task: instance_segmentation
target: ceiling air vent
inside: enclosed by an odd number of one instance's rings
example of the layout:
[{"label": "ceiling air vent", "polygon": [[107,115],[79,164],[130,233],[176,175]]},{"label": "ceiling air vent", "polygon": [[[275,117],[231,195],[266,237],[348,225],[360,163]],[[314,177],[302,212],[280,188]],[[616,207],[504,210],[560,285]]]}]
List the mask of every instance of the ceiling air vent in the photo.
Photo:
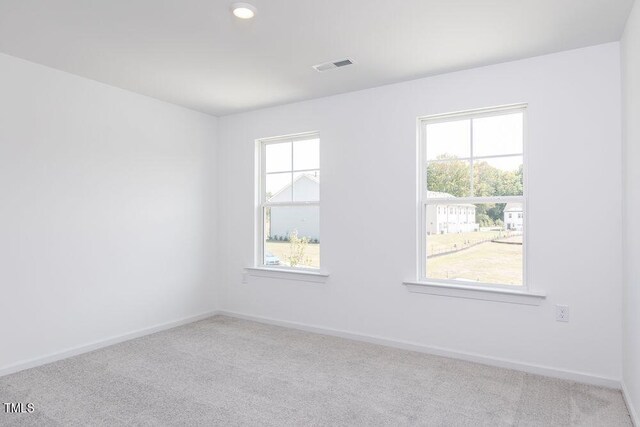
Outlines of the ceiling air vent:
[{"label": "ceiling air vent", "polygon": [[338,68],[354,64],[354,61],[350,59],[345,59],[341,60],[329,62],[328,62],[315,65],[313,67],[316,71],[321,72],[327,71],[329,70]]}]

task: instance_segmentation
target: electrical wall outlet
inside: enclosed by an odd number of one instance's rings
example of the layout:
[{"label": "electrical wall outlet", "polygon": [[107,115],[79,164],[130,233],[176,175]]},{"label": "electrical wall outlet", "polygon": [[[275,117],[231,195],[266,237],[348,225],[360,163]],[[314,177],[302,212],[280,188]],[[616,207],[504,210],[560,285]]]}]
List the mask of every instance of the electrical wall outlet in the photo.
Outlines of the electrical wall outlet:
[{"label": "electrical wall outlet", "polygon": [[248,284],[249,280],[249,274],[248,272],[244,272],[242,275],[242,278],[241,283],[244,284]]},{"label": "electrical wall outlet", "polygon": [[569,322],[569,306],[567,305],[556,305],[556,320],[560,322]]}]

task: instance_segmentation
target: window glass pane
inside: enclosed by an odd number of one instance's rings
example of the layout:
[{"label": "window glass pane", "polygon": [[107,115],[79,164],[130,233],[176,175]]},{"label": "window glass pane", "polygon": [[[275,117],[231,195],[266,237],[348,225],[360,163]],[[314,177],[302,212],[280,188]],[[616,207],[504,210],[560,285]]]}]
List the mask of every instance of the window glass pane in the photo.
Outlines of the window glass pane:
[{"label": "window glass pane", "polygon": [[474,161],[474,196],[481,197],[523,195],[523,156],[508,156],[510,157],[488,158]]},{"label": "window glass pane", "polygon": [[293,201],[318,201],[319,199],[320,176],[319,171],[304,172],[295,172],[293,180]]},{"label": "window glass pane", "polygon": [[470,196],[471,190],[470,161],[454,160],[452,161],[443,161],[429,162],[427,166],[427,188],[429,192],[428,197],[432,198],[453,196],[460,197]]},{"label": "window glass pane", "polygon": [[426,277],[432,279],[458,280],[466,284],[477,283],[511,285],[523,285],[523,233],[524,221],[522,205],[517,203],[479,204],[456,204],[452,199],[451,203],[426,206]]},{"label": "window glass pane", "polygon": [[289,171],[292,169],[292,145],[289,141],[284,143],[279,143],[267,144],[265,148],[266,173]]},{"label": "window glass pane", "polygon": [[519,154],[523,152],[523,112],[507,114],[497,116],[473,119],[473,153],[474,157],[483,156],[489,156],[511,154]]},{"label": "window glass pane", "polygon": [[456,121],[428,124],[426,125],[426,142],[427,160],[433,160],[447,158],[469,158],[471,145],[470,136],[470,120],[458,120]]},{"label": "window glass pane", "polygon": [[319,138],[294,142],[293,147],[293,166],[294,170],[319,169]]},{"label": "window glass pane", "polygon": [[287,202],[292,200],[292,172],[286,172],[284,173],[272,173],[266,175],[266,200],[273,202]]},{"label": "window glass pane", "polygon": [[265,248],[264,265],[280,265],[293,267],[314,268],[319,268],[320,262],[319,206],[279,206],[265,208],[264,215]]}]

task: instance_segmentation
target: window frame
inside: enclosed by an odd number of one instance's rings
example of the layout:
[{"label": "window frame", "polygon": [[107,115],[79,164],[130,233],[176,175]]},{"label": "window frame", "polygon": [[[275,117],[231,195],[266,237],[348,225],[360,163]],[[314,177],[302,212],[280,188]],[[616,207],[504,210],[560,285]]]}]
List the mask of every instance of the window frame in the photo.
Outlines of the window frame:
[{"label": "window frame", "polygon": [[[459,287],[464,286],[489,290],[508,290],[524,292],[529,292],[527,245],[529,229],[527,209],[528,179],[528,165],[527,146],[528,142],[527,121],[527,103],[515,104],[418,117],[417,122],[418,161],[417,214],[418,245],[417,250],[417,282],[443,286]],[[470,161],[470,189],[473,189],[474,182],[473,171],[474,161],[490,158],[507,157],[521,155],[523,162],[523,192],[522,196],[460,197],[455,198],[457,203],[471,204],[490,203],[521,203],[523,216],[523,243],[522,247],[523,255],[523,285],[513,285],[478,282],[469,283],[457,280],[427,278],[427,205],[434,205],[438,206],[452,202],[450,198],[427,198],[427,173],[426,126],[431,124],[470,119],[476,119],[510,114],[520,112],[523,116],[523,143],[522,152],[487,156],[473,156],[473,122],[471,122],[470,136],[471,142],[469,157],[456,160]]]},{"label": "window frame", "polygon": [[[255,194],[256,203],[255,218],[254,269],[314,274],[325,275],[322,269],[322,254],[320,250],[320,264],[318,268],[312,267],[293,267],[285,265],[265,265],[264,260],[266,242],[264,226],[266,208],[273,207],[300,206],[317,206],[320,213],[320,195],[317,201],[294,201],[292,193],[292,200],[285,202],[271,202],[266,200],[266,149],[268,145],[288,142],[292,143],[292,159],[291,170],[277,173],[290,173],[294,176],[295,172],[316,171],[321,172],[320,153],[318,151],[318,169],[295,170],[293,163],[293,144],[298,141],[304,141],[317,138],[320,146],[320,133],[316,131],[302,133],[257,139],[256,144],[256,171]],[[321,193],[321,181],[318,188]],[[292,191],[293,193],[293,177],[292,175]]]}]

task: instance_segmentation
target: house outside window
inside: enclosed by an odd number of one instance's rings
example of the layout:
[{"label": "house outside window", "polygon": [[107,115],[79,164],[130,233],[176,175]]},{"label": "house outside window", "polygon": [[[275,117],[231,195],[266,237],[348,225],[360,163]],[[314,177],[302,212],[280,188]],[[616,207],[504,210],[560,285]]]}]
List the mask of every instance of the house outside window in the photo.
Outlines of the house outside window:
[{"label": "house outside window", "polygon": [[259,155],[257,188],[256,235],[256,266],[291,269],[320,269],[320,170],[319,153],[320,141],[317,133],[292,136],[264,139],[257,142]]},{"label": "house outside window", "polygon": [[[475,285],[482,287],[525,287],[525,232],[524,211],[526,206],[525,191],[525,105],[511,106],[426,117],[420,120],[419,134],[420,152],[420,197],[418,209],[421,227],[418,280],[433,283]],[[449,206],[449,212],[460,214],[449,218],[447,229],[433,229],[441,223],[434,215],[438,215],[440,206]],[[469,215],[463,219],[465,211]]]}]

